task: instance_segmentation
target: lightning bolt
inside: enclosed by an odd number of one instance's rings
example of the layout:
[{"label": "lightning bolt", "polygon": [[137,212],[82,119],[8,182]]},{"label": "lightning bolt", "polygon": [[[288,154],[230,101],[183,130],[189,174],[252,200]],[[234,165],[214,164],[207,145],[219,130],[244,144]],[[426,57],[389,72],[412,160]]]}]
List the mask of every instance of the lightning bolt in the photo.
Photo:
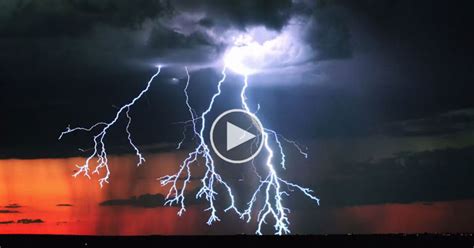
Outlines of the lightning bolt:
[{"label": "lightning bolt", "polygon": [[[287,214],[291,211],[283,205],[283,195],[289,196],[289,193],[283,190],[281,186],[283,184],[291,188],[298,189],[312,200],[316,201],[318,205],[320,200],[312,194],[312,190],[287,181],[278,176],[277,172],[273,163],[274,152],[269,143],[270,134],[272,134],[279,147],[281,158],[280,164],[284,170],[286,168],[285,163],[286,163],[284,150],[278,135],[275,131],[265,128],[263,130],[263,140],[265,149],[268,153],[265,166],[266,165],[268,174],[264,180],[261,180],[259,185],[247,204],[248,206],[240,216],[241,218],[245,218],[247,215],[247,222],[250,222],[252,210],[259,194],[264,190],[264,206],[258,211],[257,220],[259,225],[255,233],[261,235],[262,233],[261,227],[266,223],[267,216],[273,217],[275,224],[274,223],[275,234],[280,235],[290,233],[288,225],[290,224]],[[248,86],[248,75],[244,75],[244,85],[241,92],[241,100],[243,108],[249,115],[253,115],[250,110],[247,103],[246,90]],[[307,158],[307,154],[303,152],[296,142],[284,138],[284,140],[292,144]]]},{"label": "lightning bolt", "polygon": [[78,131],[92,132],[98,128],[99,128],[98,132],[93,137],[93,141],[94,145],[92,154],[86,159],[84,165],[76,165],[78,171],[73,174],[74,178],[81,174],[89,178],[91,178],[89,174],[91,161],[97,156],[97,165],[91,174],[100,174],[100,171],[105,170],[105,174],[98,180],[101,188],[105,183],[109,183],[110,173],[111,175],[108,162],[108,156],[104,140],[107,134],[107,131],[118,121],[122,114],[125,114],[128,121],[125,129],[130,146],[133,148],[138,158],[137,166],[139,166],[146,160],[132,140],[130,129],[132,119],[130,115],[130,109],[149,89],[153,81],[161,72],[161,66],[158,66],[157,72],[149,79],[145,88],[134,98],[128,103],[122,106],[116,113],[114,118],[109,122],[99,122],[89,127],[90,128],[79,127],[71,128],[69,125],[60,135],[58,139],[61,140],[64,135]]},{"label": "lightning bolt", "polygon": [[[235,198],[232,189],[217,171],[208,146],[205,141],[206,117],[212,111],[215,100],[221,93],[221,87],[226,79],[226,66],[224,66],[221,73],[222,77],[217,84],[217,92],[213,94],[207,108],[199,116],[190,105],[188,90],[190,83],[190,75],[187,67],[185,67],[187,78],[186,85],[184,89],[185,101],[191,119],[181,123],[185,124],[181,139],[176,149],[180,149],[186,137],[187,126],[192,126],[193,138],[197,139],[197,145],[180,165],[178,170],[175,174],[162,176],[159,180],[162,186],[170,186],[164,205],[180,205],[177,215],[181,216],[186,210],[185,201],[185,193],[191,178],[191,166],[202,159],[206,168],[205,172],[201,179],[201,185],[195,197],[204,198],[210,205],[204,210],[211,212],[206,224],[210,225],[219,220],[215,202],[217,195],[216,187],[220,185],[223,189],[230,202],[224,212],[233,211],[241,218],[250,222],[253,211],[257,211],[257,227],[256,234],[262,234],[262,226],[267,223],[268,219],[273,219],[275,234],[280,235],[290,233],[288,214],[290,210],[283,205],[283,197],[290,194],[283,189],[283,185],[289,190],[295,189],[300,191],[319,205],[319,199],[312,194],[312,190],[286,180],[280,177],[274,164],[274,152],[269,141],[272,137],[278,148],[281,168],[286,170],[286,161],[282,141],[292,144],[306,159],[308,155],[297,142],[288,139],[268,128],[262,128],[262,138],[267,155],[264,167],[267,175],[260,175],[253,160],[252,165],[259,180],[258,186],[247,203],[247,207],[242,211],[237,208]],[[78,131],[92,132],[98,129],[93,137],[93,151],[82,166],[76,165],[79,170],[72,175],[76,177],[81,174],[89,178],[90,165],[92,160],[97,157],[97,165],[92,173],[98,174],[105,169],[105,174],[98,181],[102,188],[104,183],[109,183],[110,172],[106,148],[105,139],[107,132],[119,119],[123,114],[128,119],[125,129],[129,143],[138,158],[137,167],[146,161],[138,148],[132,140],[130,129],[131,122],[130,109],[149,89],[153,81],[161,72],[161,66],[149,80],[146,87],[130,102],[122,106],[116,113],[114,118],[108,122],[99,122],[87,128],[83,127],[72,128],[68,126],[59,136],[60,141],[64,135]],[[260,107],[259,104],[256,112],[252,113],[247,103],[246,91],[248,87],[248,75],[244,75],[244,81],[240,96],[242,107],[250,116],[257,118],[256,113]],[[263,206],[258,209],[254,208],[261,194],[263,198]]]},{"label": "lightning bolt", "polygon": [[[258,174],[253,161],[252,164],[259,179],[259,184],[247,205],[247,208],[241,211],[235,206],[235,198],[230,187],[216,170],[214,162],[204,138],[204,132],[206,125],[206,117],[208,113],[212,111],[215,99],[221,94],[221,87],[226,78],[226,67],[224,66],[221,79],[217,84],[217,91],[211,98],[208,108],[198,117],[189,103],[189,98],[188,89],[190,81],[190,77],[188,69],[186,67],[187,80],[184,92],[187,107],[191,117],[191,120],[185,123],[191,123],[193,130],[194,136],[199,138],[199,143],[195,149],[189,153],[187,157],[180,166],[177,173],[159,178],[162,186],[171,185],[167,195],[165,204],[171,205],[176,204],[181,205],[177,215],[181,216],[186,211],[185,204],[185,191],[191,176],[191,165],[197,161],[200,156],[205,160],[206,171],[201,180],[202,185],[196,195],[196,199],[204,196],[209,203],[209,207],[205,210],[212,212],[206,224],[210,225],[215,221],[219,221],[215,204],[215,198],[217,194],[215,188],[216,184],[223,185],[226,193],[230,200],[230,205],[223,211],[226,212],[232,210],[238,214],[241,219],[247,219],[247,223],[251,221],[251,215],[254,210],[256,202],[260,195],[263,195],[264,204],[261,208],[256,210],[258,212],[257,219],[257,227],[256,234],[262,235],[262,226],[267,223],[267,219],[272,218],[275,222],[274,226],[275,234],[280,235],[290,233],[289,226],[288,213],[291,211],[283,205],[283,196],[289,196],[288,192],[282,189],[282,185],[290,189],[296,189],[300,191],[319,205],[319,199],[312,194],[312,190],[298,185],[285,180],[279,176],[273,163],[274,153],[269,141],[270,137],[274,138],[276,144],[278,145],[281,159],[280,164],[284,170],[286,167],[285,155],[280,137],[283,141],[293,144],[300,153],[307,159],[308,156],[295,141],[290,140],[269,129],[264,128],[262,137],[267,155],[265,166],[268,174],[264,177]],[[248,86],[248,75],[244,75],[244,83],[240,95],[242,107],[249,115],[257,117],[251,112],[247,103],[246,91]],[[183,138],[178,145],[178,149],[186,137],[184,129]],[[180,185],[179,180],[181,177],[185,178]],[[200,119],[200,124],[198,130],[198,122]]]},{"label": "lightning bolt", "polygon": [[[192,108],[189,102],[189,96],[187,91],[190,80],[189,72],[186,66],[187,82],[184,91],[186,99],[186,104],[191,117],[190,121],[192,125],[194,134],[199,140],[197,147],[193,151],[189,153],[187,157],[180,166],[178,172],[172,175],[167,175],[159,178],[162,186],[171,185],[167,195],[165,205],[171,205],[176,204],[181,205],[177,215],[181,216],[186,210],[185,205],[185,191],[191,176],[191,165],[197,161],[200,156],[203,160],[207,170],[201,180],[202,185],[195,198],[204,197],[209,203],[209,207],[205,210],[210,212],[210,216],[206,224],[210,225],[216,221],[220,221],[217,215],[217,210],[215,206],[215,201],[217,193],[215,187],[217,183],[223,186],[227,193],[230,199],[230,204],[224,211],[233,210],[240,214],[235,205],[235,201],[231,187],[227,184],[216,170],[214,161],[210,153],[210,150],[205,141],[204,131],[206,126],[206,117],[212,109],[216,98],[221,94],[221,86],[226,78],[226,67],[221,71],[222,76],[221,80],[217,83],[217,92],[213,95],[207,108],[199,117],[196,117]],[[184,176],[185,178],[179,188],[179,179]],[[198,129],[198,121],[201,122]]]}]

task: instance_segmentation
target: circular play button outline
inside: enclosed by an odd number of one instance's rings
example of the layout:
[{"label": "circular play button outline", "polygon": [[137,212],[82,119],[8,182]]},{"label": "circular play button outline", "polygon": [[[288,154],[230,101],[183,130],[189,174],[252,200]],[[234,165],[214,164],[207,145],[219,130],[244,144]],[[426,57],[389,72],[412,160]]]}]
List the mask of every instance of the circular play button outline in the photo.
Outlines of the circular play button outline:
[{"label": "circular play button outline", "polygon": [[[255,158],[260,152],[263,147],[263,126],[258,117],[251,113],[242,109],[230,109],[220,114],[214,121],[211,127],[210,132],[210,139],[211,145],[214,151],[219,157],[225,161],[230,163],[239,164],[247,162]],[[216,147],[214,141],[214,130],[216,125],[219,121],[221,119],[225,116],[231,113],[237,113],[235,112],[243,113],[249,116],[254,120],[257,125],[257,129],[261,132],[262,139],[259,146],[255,152],[249,157],[245,159],[240,160],[236,160],[230,159],[226,157],[222,154],[219,151]]]}]

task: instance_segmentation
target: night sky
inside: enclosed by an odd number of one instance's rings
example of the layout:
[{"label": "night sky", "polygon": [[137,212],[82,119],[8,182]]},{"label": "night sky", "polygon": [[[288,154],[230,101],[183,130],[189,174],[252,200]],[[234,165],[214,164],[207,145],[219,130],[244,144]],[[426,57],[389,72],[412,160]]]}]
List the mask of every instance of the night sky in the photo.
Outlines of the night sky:
[{"label": "night sky", "polygon": [[[287,176],[312,188],[324,204],[319,208],[297,193],[288,205],[310,213],[335,208],[382,204],[447,203],[447,209],[455,209],[459,201],[466,201],[473,206],[474,192],[474,40],[472,35],[473,9],[465,0],[452,3],[437,1],[386,0],[252,1],[76,0],[2,0],[0,6],[0,160],[19,159],[59,159],[89,155],[77,148],[87,149],[92,146],[92,134],[76,132],[58,141],[58,136],[68,126],[89,126],[98,121],[111,120],[118,108],[137,95],[156,71],[156,65],[163,65],[162,72],[145,95],[130,111],[133,118],[131,129],[135,141],[146,157],[175,152],[184,125],[178,123],[189,119],[183,92],[186,82],[185,65],[191,70],[190,101],[199,114],[206,108],[220,78],[223,56],[235,43],[235,36],[247,34],[260,43],[281,38],[285,43],[261,63],[261,73],[249,76],[248,101],[253,110],[260,104],[258,115],[266,126],[308,147],[309,158],[305,160],[289,145]],[[243,77],[229,72],[222,98],[217,102],[216,113],[238,106]],[[119,157],[134,153],[128,145],[124,131],[125,119],[121,119],[107,138],[108,152]],[[372,231],[356,225],[337,230],[329,216],[321,221],[329,225],[327,230],[313,223],[296,221],[295,228],[303,233]],[[118,172],[112,175],[110,187],[116,182],[128,189],[121,194],[108,194],[104,201],[158,193],[150,190],[131,190],[138,177],[125,182]],[[462,230],[448,228],[457,225],[448,214],[443,225],[448,230],[474,232],[474,225],[464,225]],[[148,163],[153,168],[154,178],[162,176],[159,166]],[[2,193],[7,200],[9,187],[4,179]],[[98,191],[95,179],[80,184],[90,184]],[[189,139],[184,145],[185,150],[194,146]],[[8,173],[5,166],[0,173],[5,179]],[[64,164],[71,172],[75,164]],[[373,231],[398,230],[380,228]]]}]

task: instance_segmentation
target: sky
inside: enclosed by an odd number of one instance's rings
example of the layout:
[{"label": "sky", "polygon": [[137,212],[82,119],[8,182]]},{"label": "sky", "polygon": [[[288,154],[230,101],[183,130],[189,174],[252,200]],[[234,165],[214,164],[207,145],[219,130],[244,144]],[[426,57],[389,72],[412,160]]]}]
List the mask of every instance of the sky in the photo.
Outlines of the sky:
[{"label": "sky", "polygon": [[[190,71],[190,102],[199,114],[203,111],[215,90],[225,63],[232,63],[221,97],[217,102],[216,113],[239,105],[239,95],[243,77],[236,72],[249,71],[248,101],[251,109],[258,109],[259,118],[266,126],[308,147],[309,159],[303,159],[290,146],[287,176],[312,188],[325,205],[336,209],[374,204],[412,204],[417,211],[428,211],[418,202],[435,202],[433,211],[457,208],[474,198],[474,156],[473,46],[471,6],[463,1],[457,2],[393,0],[375,1],[323,0],[227,1],[101,0],[69,1],[51,0],[5,0],[0,3],[0,151],[2,177],[6,177],[13,166],[9,161],[32,161],[30,167],[46,159],[58,159],[57,166],[72,172],[75,164],[67,165],[68,159],[86,156],[83,151],[92,146],[92,136],[86,133],[74,133],[58,141],[58,136],[68,126],[89,126],[99,121],[110,120],[120,106],[128,102],[140,92],[160,64],[163,70],[146,94],[131,110],[133,139],[147,157],[178,153],[175,148],[182,135],[182,122],[189,119],[183,91],[186,83],[185,65]],[[126,125],[126,120],[121,120],[106,138],[110,153],[119,158],[134,153],[127,144],[127,137],[120,126]],[[164,192],[153,186],[135,190],[125,190],[119,195],[103,195],[93,186],[94,207],[103,201]],[[23,198],[14,196],[15,184],[11,179],[2,181],[4,204],[21,203]],[[112,174],[110,187],[117,190],[123,187],[130,189],[139,178],[122,179]],[[347,223],[343,228],[327,227],[337,232],[373,230]],[[303,232],[325,232],[324,228],[305,223],[299,230]],[[295,195],[294,206],[304,202],[311,213],[319,210],[303,198]],[[448,220],[457,218],[448,214],[441,221],[448,231],[456,225]],[[155,178],[165,174],[159,167],[153,170]],[[374,228],[373,232],[384,230],[403,230],[403,226],[398,229]],[[186,141],[183,149],[190,149],[194,143]],[[130,162],[117,159],[116,163],[130,166]],[[21,181],[21,171],[11,175]],[[465,225],[466,231],[474,231],[474,226]],[[167,162],[165,168],[172,168],[173,162]],[[247,175],[244,169],[237,177]]]}]

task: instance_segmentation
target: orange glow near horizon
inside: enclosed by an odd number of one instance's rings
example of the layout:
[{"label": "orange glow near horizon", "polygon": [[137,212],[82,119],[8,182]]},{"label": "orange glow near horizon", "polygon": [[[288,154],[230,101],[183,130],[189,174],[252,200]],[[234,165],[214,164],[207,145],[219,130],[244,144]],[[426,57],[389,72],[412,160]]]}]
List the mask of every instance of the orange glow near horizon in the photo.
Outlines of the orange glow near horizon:
[{"label": "orange glow near horizon", "polygon": [[[166,188],[161,187],[156,178],[174,171],[182,158],[182,153],[164,153],[147,157],[147,163],[137,168],[134,156],[110,156],[110,165],[112,173],[109,183],[101,189],[97,181],[97,175],[93,175],[91,180],[83,176],[73,177],[74,164],[82,164],[85,158],[37,159],[26,160],[14,159],[0,160],[0,205],[18,204],[22,207],[13,209],[2,208],[6,210],[19,211],[19,213],[0,213],[0,222],[15,221],[22,219],[41,219],[45,223],[37,224],[0,224],[0,233],[5,234],[12,233],[45,234],[85,234],[89,235],[104,234],[130,235],[145,234],[153,234],[137,227],[137,223],[128,224],[128,219],[133,220],[134,215],[146,217],[150,222],[159,223],[159,220],[167,221],[165,225],[157,224],[156,233],[171,234],[178,231],[190,234],[191,222],[195,221],[193,210],[188,211],[187,218],[176,219],[177,208],[158,208],[150,209],[123,207],[100,207],[98,203],[111,199],[127,199],[131,196],[145,194],[166,194]],[[109,220],[123,222],[122,226],[115,227],[115,231],[106,225]],[[182,229],[176,230],[178,221],[184,224]],[[136,214],[123,214],[124,209],[128,209],[124,212],[141,212]],[[73,206],[57,206],[57,204],[69,204]],[[115,211],[116,215],[109,215]]]},{"label": "orange glow near horizon", "polygon": [[[78,158],[39,159],[23,160],[16,159],[0,160],[0,211],[0,234],[57,234],[80,235],[151,235],[184,234],[219,234],[254,233],[255,223],[246,223],[231,214],[220,213],[221,221],[209,227],[205,223],[209,214],[202,211],[204,206],[190,205],[182,218],[176,215],[178,209],[174,207],[165,207],[147,208],[127,206],[99,206],[100,202],[112,199],[123,199],[144,194],[167,194],[167,188],[163,188],[157,180],[158,177],[174,172],[184,157],[185,153],[175,152],[149,155],[145,164],[137,168],[135,156],[110,156],[111,175],[110,182],[101,189],[97,181],[97,175],[93,175],[92,180],[82,176],[76,178],[72,177],[75,164],[81,164],[85,159]],[[289,215],[295,233],[403,233],[436,232],[474,232],[474,215],[471,210],[474,206],[474,200],[460,201],[436,202],[429,204],[418,203],[402,204],[387,204],[334,208],[322,206],[309,210],[295,210]],[[18,219],[41,219],[45,223],[23,224],[16,224]],[[191,182],[190,190],[196,187],[199,181],[195,180]],[[19,204],[20,208],[4,208],[10,204]],[[70,204],[73,206],[57,206],[57,204]],[[18,213],[10,213],[6,211],[18,211]],[[5,224],[11,220],[15,223]]]}]

